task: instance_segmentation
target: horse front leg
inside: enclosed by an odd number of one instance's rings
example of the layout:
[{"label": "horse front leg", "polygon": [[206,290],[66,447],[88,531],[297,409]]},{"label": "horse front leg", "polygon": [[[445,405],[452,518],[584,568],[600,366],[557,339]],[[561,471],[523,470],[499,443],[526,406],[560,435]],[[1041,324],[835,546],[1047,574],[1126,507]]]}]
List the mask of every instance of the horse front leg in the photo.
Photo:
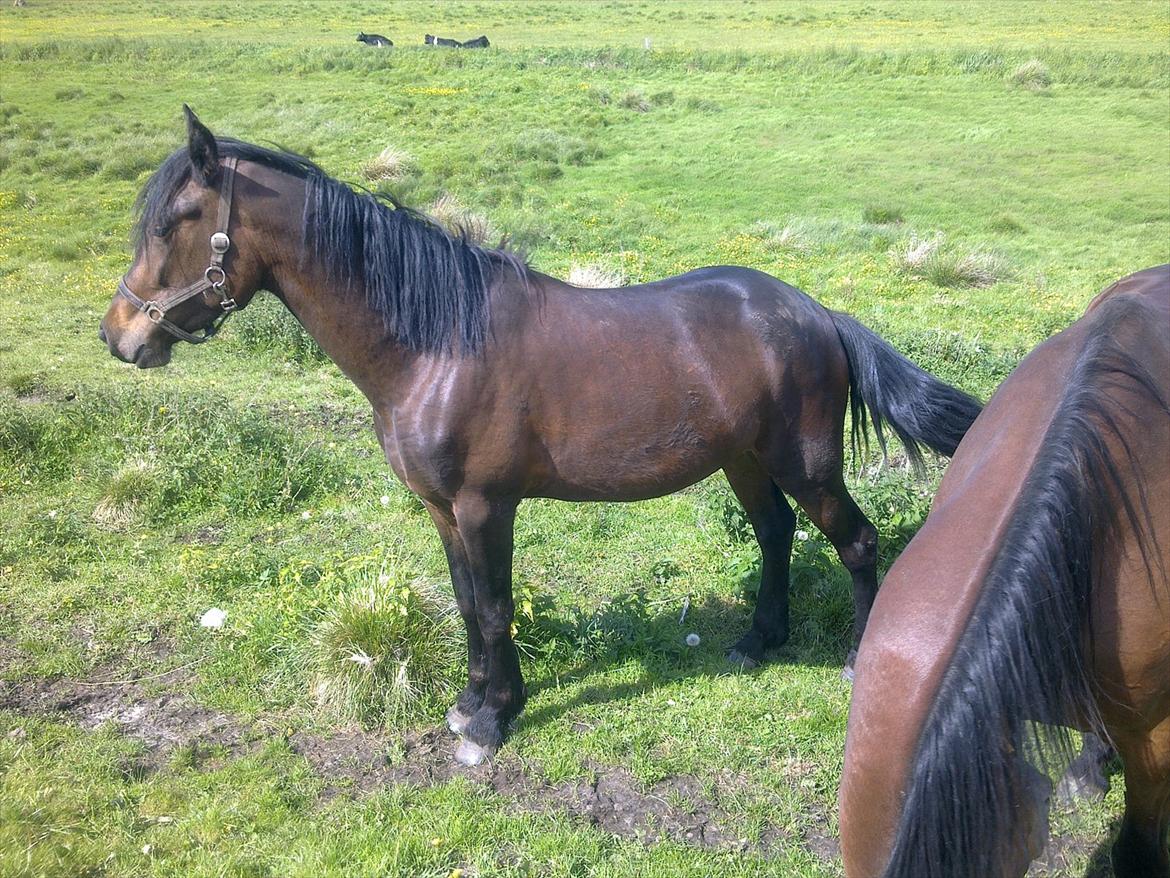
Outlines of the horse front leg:
[{"label": "horse front leg", "polygon": [[451,732],[462,735],[468,723],[483,703],[488,681],[488,663],[475,606],[474,583],[465,547],[457,527],[453,511],[449,508],[445,509],[423,500],[439,534],[446,555],[457,607],[465,625],[467,644],[468,683],[446,715],[446,720]]},{"label": "horse front leg", "polygon": [[517,501],[491,499],[478,495],[458,497],[454,506],[456,520],[474,587],[474,607],[486,662],[487,680],[482,702],[464,727],[463,738],[456,752],[456,760],[465,765],[476,765],[495,754],[506,736],[512,721],[523,709],[526,698],[517,649],[512,637],[514,610],[512,581],[513,533]]}]

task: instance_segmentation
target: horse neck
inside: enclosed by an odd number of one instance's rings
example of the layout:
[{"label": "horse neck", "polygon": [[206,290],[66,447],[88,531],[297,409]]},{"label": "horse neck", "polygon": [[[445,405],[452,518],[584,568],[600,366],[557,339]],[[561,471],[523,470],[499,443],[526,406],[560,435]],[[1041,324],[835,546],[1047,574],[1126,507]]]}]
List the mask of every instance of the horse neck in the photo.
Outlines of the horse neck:
[{"label": "horse neck", "polygon": [[259,231],[260,248],[269,253],[263,286],[273,292],[294,315],[323,351],[373,403],[383,401],[396,390],[396,378],[407,374],[414,355],[393,339],[385,329],[382,317],[367,305],[364,289],[341,289],[329,278],[326,266],[310,258],[306,259],[300,245],[289,245],[302,240],[301,218],[304,212],[305,186],[301,180],[263,168],[258,168],[251,175],[269,192],[281,192],[278,204],[265,203],[262,211],[249,212],[249,226]]}]

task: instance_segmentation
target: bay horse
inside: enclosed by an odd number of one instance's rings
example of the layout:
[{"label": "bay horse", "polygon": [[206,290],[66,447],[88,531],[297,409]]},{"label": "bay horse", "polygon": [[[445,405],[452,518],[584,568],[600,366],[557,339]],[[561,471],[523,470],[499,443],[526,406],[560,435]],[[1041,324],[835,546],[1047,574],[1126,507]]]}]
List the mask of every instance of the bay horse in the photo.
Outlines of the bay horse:
[{"label": "bay horse", "polygon": [[1002,878],[1022,876],[1045,845],[1049,783],[1044,773],[1068,757],[1068,725],[1113,743],[1124,765],[1125,811],[1111,857],[1117,878],[1170,878],[1170,577],[1170,265],[1131,274],[1098,295],[1081,319],[1032,351],[998,389],[953,456],[926,522],[889,571],[875,602],[857,659],[840,794],[841,848],[848,878]]},{"label": "bay horse", "polygon": [[578,289],[537,272],[513,251],[477,247],[411,211],[340,183],[303,157],[213,135],[187,108],[188,144],[163,162],[139,195],[135,259],[101,323],[100,336],[114,356],[143,368],[165,365],[177,339],[200,343],[260,288],[274,292],[371,403],[376,434],[393,471],[423,502],[443,543],[468,644],[468,683],[446,719],[461,739],[456,758],[472,765],[492,755],[527,698],[511,633],[513,526],[519,500],[530,496],[579,501],[646,499],[679,490],[722,468],[749,518],[762,551],[761,585],[751,627],[730,651],[733,661],[756,664],[788,638],[788,580],[795,516],[783,493],[795,499],[833,544],[853,581],[856,643],[876,590],[877,532],[849,495],[842,476],[845,410],[851,408],[855,443],[866,429],[866,407],[884,450],[883,424],[899,435],[911,460],[921,462],[921,445],[949,455],[980,410],[980,403],[921,370],[860,324],[762,272],[732,267],[707,268],[655,283],[615,290]]}]

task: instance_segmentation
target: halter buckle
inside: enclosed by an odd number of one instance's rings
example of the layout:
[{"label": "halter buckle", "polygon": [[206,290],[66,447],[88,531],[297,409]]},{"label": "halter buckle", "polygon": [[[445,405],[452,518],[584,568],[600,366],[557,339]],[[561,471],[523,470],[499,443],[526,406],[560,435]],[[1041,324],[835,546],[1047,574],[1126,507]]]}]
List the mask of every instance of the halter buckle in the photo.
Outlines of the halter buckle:
[{"label": "halter buckle", "polygon": [[165,315],[163,311],[155,301],[145,302],[143,310],[150,321],[157,324],[163,320]]},{"label": "halter buckle", "polygon": [[[215,265],[209,265],[205,271],[204,277],[207,282],[218,291],[225,284],[227,279],[225,270],[221,266]],[[218,280],[211,279],[217,274]]]},{"label": "halter buckle", "polygon": [[210,238],[210,245],[212,250],[217,254],[225,254],[231,245],[230,239],[226,233],[221,231],[216,231]]}]

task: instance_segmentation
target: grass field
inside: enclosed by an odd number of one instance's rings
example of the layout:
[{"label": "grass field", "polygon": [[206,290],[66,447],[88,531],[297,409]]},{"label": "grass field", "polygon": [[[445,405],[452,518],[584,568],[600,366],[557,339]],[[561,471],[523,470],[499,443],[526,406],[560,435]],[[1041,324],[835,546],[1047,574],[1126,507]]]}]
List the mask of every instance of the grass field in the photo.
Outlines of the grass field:
[{"label": "grass field", "polygon": [[[720,476],[669,498],[633,505],[527,502],[518,517],[516,560],[524,670],[533,697],[495,770],[453,771],[450,741],[435,730],[458,669],[458,646],[437,638],[431,680],[405,712],[323,708],[321,682],[332,680],[324,627],[366,589],[422,582],[449,589],[441,548],[424,511],[382,464],[364,400],[272,300],[260,298],[210,346],[180,349],[168,369],[142,373],[113,360],[96,339],[97,323],[129,258],[130,204],[151,170],[181,142],[184,100],[217,132],[303,151],[336,176],[385,190],[418,207],[453,203],[525,247],[537,268],[559,276],[588,265],[636,283],[707,264],[736,263],[764,269],[866,322],[937,374],[985,397],[1031,346],[1071,322],[1107,282],[1170,257],[1170,14],[1163,3],[663,3],[91,2],[33,0],[0,6],[0,641],[0,875],[584,875],[838,876],[835,803],[849,690],[838,678],[851,622],[848,578],[821,536],[802,518],[793,566],[793,637],[774,662],[753,673],[732,672],[722,652],[747,623],[759,564],[745,521]],[[868,461],[851,488],[883,535],[883,570],[925,517],[939,467],[923,482]],[[1056,810],[1053,842],[1036,875],[1108,875],[1099,854],[1120,813],[1121,777],[1103,804]],[[493,40],[484,53],[422,49],[422,33]],[[401,171],[378,181],[371,164],[387,146],[407,153]],[[355,43],[357,30],[390,35],[398,47],[384,52]],[[211,632],[197,622],[210,606],[226,610],[226,626]]]}]

